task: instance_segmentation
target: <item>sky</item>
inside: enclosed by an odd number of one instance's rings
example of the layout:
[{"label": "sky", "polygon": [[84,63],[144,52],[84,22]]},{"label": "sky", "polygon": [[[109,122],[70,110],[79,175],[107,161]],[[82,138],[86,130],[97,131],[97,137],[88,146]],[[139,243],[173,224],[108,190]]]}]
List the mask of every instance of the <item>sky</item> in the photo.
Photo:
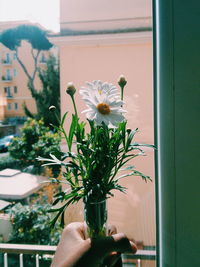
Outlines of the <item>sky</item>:
[{"label": "sky", "polygon": [[51,30],[57,32],[59,31],[59,13],[60,15],[59,8],[59,0],[0,0],[0,22],[10,21],[23,20],[28,20],[32,22],[38,22],[48,30]]}]

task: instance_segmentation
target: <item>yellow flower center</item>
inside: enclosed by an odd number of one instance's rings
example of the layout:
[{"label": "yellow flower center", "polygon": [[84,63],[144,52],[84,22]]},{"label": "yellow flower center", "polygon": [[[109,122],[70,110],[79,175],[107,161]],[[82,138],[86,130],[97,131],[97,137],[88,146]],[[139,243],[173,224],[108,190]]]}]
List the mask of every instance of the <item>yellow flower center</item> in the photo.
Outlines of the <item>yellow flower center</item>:
[{"label": "yellow flower center", "polygon": [[106,115],[110,114],[111,111],[109,105],[105,103],[101,103],[96,106],[98,110],[101,114]]},{"label": "yellow flower center", "polygon": [[103,89],[98,89],[99,94],[101,95],[103,91],[101,90]]}]

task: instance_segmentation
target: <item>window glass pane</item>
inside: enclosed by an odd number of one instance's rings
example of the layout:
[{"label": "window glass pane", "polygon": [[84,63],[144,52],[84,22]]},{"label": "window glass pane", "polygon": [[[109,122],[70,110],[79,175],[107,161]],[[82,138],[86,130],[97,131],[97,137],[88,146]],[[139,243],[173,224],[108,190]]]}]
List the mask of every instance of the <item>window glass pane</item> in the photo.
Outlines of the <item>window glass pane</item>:
[{"label": "window glass pane", "polygon": [[14,103],[15,110],[19,109],[18,108],[18,103]]},{"label": "window glass pane", "polygon": [[16,60],[17,59],[16,54],[17,53],[13,53],[13,60]]},{"label": "window glass pane", "polygon": [[16,77],[17,75],[17,70],[15,69],[13,69],[13,76]]},{"label": "window glass pane", "polygon": [[[130,1],[127,0],[123,1],[123,9],[120,1],[92,1],[87,0],[77,8],[72,0],[67,3],[63,0],[61,3],[61,32],[67,36],[67,29],[75,33],[81,33],[84,37],[80,39],[71,37],[70,47],[66,39],[60,48],[60,61],[62,62],[61,77],[63,84],[61,91],[62,106],[61,107],[63,113],[67,111],[65,103],[69,103],[68,98],[65,93],[64,85],[71,80],[75,83],[78,89],[85,85],[85,81],[101,80],[110,82],[114,84],[118,87],[117,81],[120,74],[124,75],[128,81],[124,91],[125,108],[127,111],[126,117],[128,121],[128,126],[132,129],[140,128],[135,138],[135,142],[141,143],[154,144],[153,119],[153,62],[151,1],[150,0]],[[135,176],[122,179],[121,184],[127,188],[127,193],[114,192],[115,197],[108,200],[108,210],[109,222],[117,226],[118,231],[124,232],[131,238],[137,241],[143,249],[154,249],[156,245],[155,195],[154,162],[154,152],[152,149],[144,148],[147,154],[147,157],[137,157],[132,163],[137,169],[152,178],[152,182],[145,183],[140,177]],[[78,93],[76,96],[79,112],[86,108],[83,103]],[[155,266],[155,261],[143,261],[141,265],[147,267]],[[78,218],[78,214],[74,210],[66,214],[66,219],[68,214]],[[112,5],[112,12],[109,11],[108,5]],[[82,113],[81,119],[86,119]],[[87,35],[87,41],[85,35]]]},{"label": "window glass pane", "polygon": [[7,109],[10,110],[12,109],[12,104],[10,103],[7,104]]},{"label": "window glass pane", "polygon": [[8,53],[6,53],[6,62],[9,63],[10,61],[10,54]]}]

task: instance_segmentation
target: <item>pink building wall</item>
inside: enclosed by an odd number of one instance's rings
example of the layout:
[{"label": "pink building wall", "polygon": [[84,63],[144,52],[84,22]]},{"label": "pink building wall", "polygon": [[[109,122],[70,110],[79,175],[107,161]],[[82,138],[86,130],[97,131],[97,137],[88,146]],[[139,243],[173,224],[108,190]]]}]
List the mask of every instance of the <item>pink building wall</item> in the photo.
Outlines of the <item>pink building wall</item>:
[{"label": "pink building wall", "polygon": [[[124,99],[126,103],[125,107],[128,112],[126,115],[130,128],[139,128],[139,132],[136,140],[140,142],[153,144],[153,107],[152,66],[152,41],[151,32],[142,32],[138,33],[131,33],[98,35],[68,36],[62,36],[54,39],[54,43],[58,45],[60,49],[61,90],[61,104],[62,114],[66,111],[72,111],[72,107],[70,98],[65,92],[68,82],[72,81],[77,89],[77,92],[75,96],[80,116],[83,121],[86,117],[80,112],[86,108],[80,97],[79,92],[80,87],[85,85],[85,81],[91,81],[97,79],[110,82],[116,85],[118,78],[121,74],[125,75],[128,82],[125,91],[125,95]],[[151,176],[153,182],[146,183],[139,177],[133,177],[125,178],[122,184],[128,188],[127,194],[124,194],[116,192],[115,197],[109,201],[109,222],[115,224],[119,231],[125,232],[129,237],[143,241],[145,245],[155,245],[155,194],[154,189],[155,185],[154,176],[154,164],[153,151],[149,150],[147,152],[148,156],[139,158],[134,163],[139,170]],[[66,212],[66,222],[78,220],[81,218],[78,210],[73,209]],[[68,128],[69,122],[66,125]]]},{"label": "pink building wall", "polygon": [[60,15],[61,31],[66,28],[73,30],[92,30],[105,29],[128,28],[135,27],[135,22],[146,24],[151,17],[151,0],[108,0],[86,0],[82,1],[78,0],[60,0]]}]

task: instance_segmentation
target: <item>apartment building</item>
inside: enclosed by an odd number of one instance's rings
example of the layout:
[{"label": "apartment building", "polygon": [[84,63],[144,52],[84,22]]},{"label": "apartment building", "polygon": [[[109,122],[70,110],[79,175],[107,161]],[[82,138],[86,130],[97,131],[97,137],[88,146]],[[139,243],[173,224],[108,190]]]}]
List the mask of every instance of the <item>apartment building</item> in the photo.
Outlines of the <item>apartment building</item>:
[{"label": "apartment building", "polygon": [[[30,91],[27,87],[27,77],[24,72],[17,60],[15,52],[10,50],[2,44],[0,42],[0,120],[3,120],[9,117],[11,121],[17,118],[19,119],[25,116],[23,108],[24,102],[32,113],[36,112],[35,102],[31,95]],[[29,73],[33,73],[34,67],[34,63],[33,59],[31,55],[31,46],[27,41],[22,41],[21,46],[18,52],[20,58],[27,68]],[[56,47],[50,50],[52,51],[42,51],[40,54],[38,67],[43,68],[46,66],[46,61],[50,53],[57,53]],[[22,24],[31,24],[27,21],[18,21],[14,22],[0,22],[0,32],[7,29],[15,27]],[[39,91],[41,87],[39,79],[36,77],[35,84]],[[37,26],[41,27],[38,23]]]},{"label": "apartment building", "polygon": [[[83,1],[79,0],[60,0],[60,35],[52,37],[51,41],[59,47],[60,51],[61,104],[62,113],[73,109],[70,99],[65,92],[67,83],[72,81],[78,91],[75,96],[79,113],[81,120],[85,120],[84,114],[80,112],[86,108],[78,92],[81,86],[84,86],[86,81],[100,80],[110,82],[117,85],[118,78],[122,73],[128,81],[124,94],[124,99],[126,103],[127,117],[129,127],[133,129],[137,127],[141,130],[137,138],[138,142],[148,143],[153,144],[153,66],[152,39],[151,4],[151,0],[124,0],[126,1],[112,0],[108,1],[88,0]],[[133,178],[129,177],[121,183],[128,188],[127,194],[116,193],[114,198],[108,201],[109,209],[109,223],[116,225],[118,230],[126,233],[129,237],[143,241],[145,245],[154,246],[156,242],[155,225],[155,193],[154,191],[155,183],[145,183],[138,177]],[[153,151],[147,151],[148,156],[134,162],[138,169],[149,175],[154,179],[154,162]],[[80,219],[80,213],[75,208],[66,210],[66,222]]]}]

